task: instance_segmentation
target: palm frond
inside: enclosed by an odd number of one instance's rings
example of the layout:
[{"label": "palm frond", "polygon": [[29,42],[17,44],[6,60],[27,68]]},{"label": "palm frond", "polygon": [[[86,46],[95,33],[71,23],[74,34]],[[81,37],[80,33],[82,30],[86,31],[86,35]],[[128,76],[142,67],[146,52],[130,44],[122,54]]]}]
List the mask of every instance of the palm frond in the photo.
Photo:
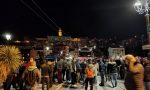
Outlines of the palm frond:
[{"label": "palm frond", "polygon": [[10,72],[11,70],[13,72],[14,71],[19,68],[19,67],[22,63],[21,64],[22,58],[21,53],[19,49],[20,48],[18,48],[14,46],[4,46],[0,47],[0,82],[1,80],[1,76],[3,76],[4,79],[7,79],[5,78],[4,77],[8,77],[7,76]]}]

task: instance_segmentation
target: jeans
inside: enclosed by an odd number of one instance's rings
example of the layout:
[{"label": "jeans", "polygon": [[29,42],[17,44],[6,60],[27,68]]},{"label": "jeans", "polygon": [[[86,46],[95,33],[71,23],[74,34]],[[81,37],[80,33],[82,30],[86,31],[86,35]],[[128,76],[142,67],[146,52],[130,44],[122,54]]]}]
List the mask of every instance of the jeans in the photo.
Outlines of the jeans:
[{"label": "jeans", "polygon": [[101,83],[99,84],[104,85],[104,73],[106,72],[101,71],[103,72],[100,72],[101,79]]},{"label": "jeans", "polygon": [[144,82],[145,86],[145,90],[150,90],[150,82]]},{"label": "jeans", "polygon": [[71,79],[71,71],[67,69],[66,72],[66,78],[69,82]]},{"label": "jeans", "polygon": [[113,87],[116,87],[117,85],[117,76],[118,78],[117,73],[110,73],[111,81]]}]

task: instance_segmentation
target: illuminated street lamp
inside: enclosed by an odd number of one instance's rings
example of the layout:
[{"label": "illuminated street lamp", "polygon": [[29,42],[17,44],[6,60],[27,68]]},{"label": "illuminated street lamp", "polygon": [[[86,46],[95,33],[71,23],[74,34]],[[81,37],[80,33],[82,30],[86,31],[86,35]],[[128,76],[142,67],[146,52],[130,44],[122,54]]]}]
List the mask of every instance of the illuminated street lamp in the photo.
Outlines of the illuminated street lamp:
[{"label": "illuminated street lamp", "polygon": [[46,50],[48,51],[50,49],[47,45]]},{"label": "illuminated street lamp", "polygon": [[12,35],[8,33],[7,32],[4,36],[7,41],[7,44],[9,44],[9,42],[12,38]]},{"label": "illuminated street lamp", "polygon": [[46,50],[45,53],[46,56],[49,54],[50,48],[49,46],[46,46],[45,49]]},{"label": "illuminated street lamp", "polygon": [[6,34],[5,37],[7,41],[11,40],[12,38],[11,34]]},{"label": "illuminated street lamp", "polygon": [[[146,13],[145,14],[147,26],[147,34],[148,44],[150,44],[150,27],[149,14],[150,6],[149,8],[150,2],[149,0],[137,0],[134,5],[135,10],[140,14]],[[149,53],[150,53],[150,52],[149,51]],[[149,56],[149,55],[148,54],[148,56]]]}]

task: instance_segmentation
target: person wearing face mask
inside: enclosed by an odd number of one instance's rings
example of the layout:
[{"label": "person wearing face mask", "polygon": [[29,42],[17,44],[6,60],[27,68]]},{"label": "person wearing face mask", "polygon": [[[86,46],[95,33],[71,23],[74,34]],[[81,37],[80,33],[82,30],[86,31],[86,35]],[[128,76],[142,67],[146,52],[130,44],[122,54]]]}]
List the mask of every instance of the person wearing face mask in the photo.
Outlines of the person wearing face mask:
[{"label": "person wearing face mask", "polygon": [[124,82],[126,89],[127,90],[144,90],[144,81],[143,83],[144,75],[144,69],[142,65],[143,64],[140,64],[138,60],[132,55],[128,54],[130,55],[126,55],[125,58],[125,62],[127,65],[127,70],[125,78],[125,82]]}]

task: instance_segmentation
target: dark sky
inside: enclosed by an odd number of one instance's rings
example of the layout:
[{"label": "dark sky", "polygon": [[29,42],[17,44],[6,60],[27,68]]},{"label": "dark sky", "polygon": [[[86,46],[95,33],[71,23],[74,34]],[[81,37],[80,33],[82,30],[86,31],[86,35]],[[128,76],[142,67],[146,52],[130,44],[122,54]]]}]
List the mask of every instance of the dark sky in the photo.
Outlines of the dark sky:
[{"label": "dark sky", "polygon": [[[0,30],[1,34],[7,31],[7,32],[11,32],[14,36],[38,36],[57,35],[58,26],[62,28],[62,29],[65,33],[65,35],[69,35],[75,37],[92,37],[105,38],[116,37],[120,39],[124,39],[132,37],[135,35],[139,36],[143,34],[146,35],[146,28],[145,19],[144,15],[140,15],[135,11],[133,6],[134,2],[134,0],[34,0],[42,9],[49,17],[52,20],[50,20],[37,8],[35,4],[33,4],[32,0],[24,0],[27,4],[43,17],[47,22],[49,24],[47,24],[38,16],[21,2],[21,0],[1,0],[0,3]],[[53,23],[54,21],[57,25],[57,26]]]}]

